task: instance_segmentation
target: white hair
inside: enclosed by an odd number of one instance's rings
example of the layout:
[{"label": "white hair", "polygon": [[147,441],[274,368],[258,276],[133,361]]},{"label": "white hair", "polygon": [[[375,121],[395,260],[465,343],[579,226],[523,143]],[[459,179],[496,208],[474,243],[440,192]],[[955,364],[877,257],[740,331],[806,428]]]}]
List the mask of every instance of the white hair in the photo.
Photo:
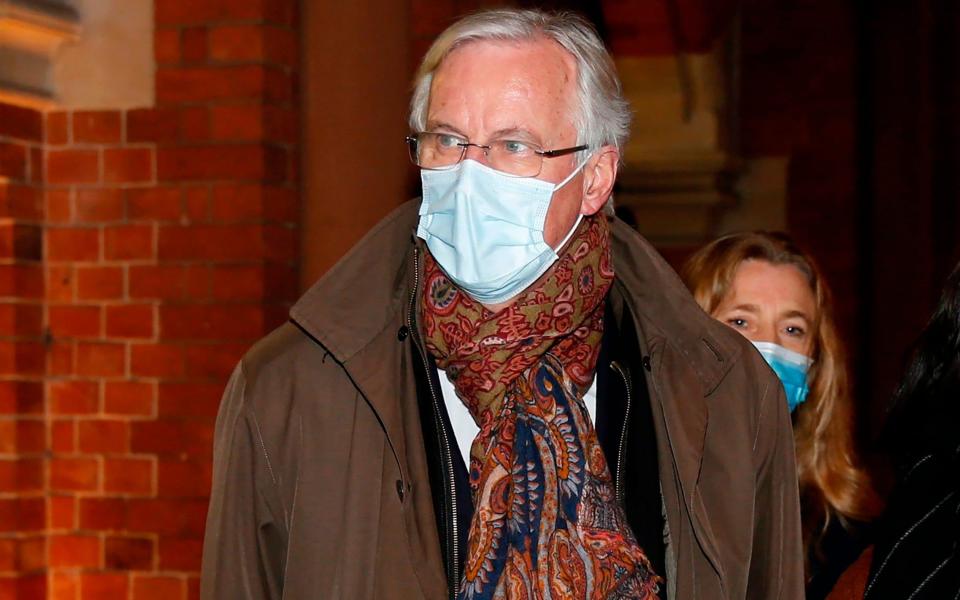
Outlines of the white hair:
[{"label": "white hair", "polygon": [[426,118],[433,75],[447,55],[456,48],[469,42],[486,40],[509,41],[531,41],[544,38],[556,41],[574,57],[577,67],[577,102],[573,122],[578,134],[578,144],[587,145],[593,150],[605,145],[612,145],[621,151],[629,135],[631,114],[628,102],[623,98],[621,85],[611,58],[593,27],[583,18],[571,12],[547,12],[535,10],[495,9],[480,12],[464,17],[446,29],[434,42],[426,54],[416,75],[409,120],[410,127],[415,131],[423,131],[426,126]]}]

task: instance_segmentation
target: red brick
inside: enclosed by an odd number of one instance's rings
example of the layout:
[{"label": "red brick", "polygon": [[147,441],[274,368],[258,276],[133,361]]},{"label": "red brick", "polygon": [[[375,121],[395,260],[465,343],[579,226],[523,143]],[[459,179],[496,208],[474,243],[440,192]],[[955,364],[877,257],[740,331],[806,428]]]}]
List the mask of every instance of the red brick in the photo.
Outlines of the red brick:
[{"label": "red brick", "polygon": [[117,143],[121,141],[121,114],[116,111],[77,111],[72,114],[73,138],[74,143]]},{"label": "red brick", "polygon": [[42,298],[44,291],[43,268],[38,264],[0,264],[0,296],[11,296],[16,297],[20,300],[37,299]]},{"label": "red brick", "polygon": [[232,372],[241,358],[248,348],[247,344],[213,344],[191,345],[186,348],[186,377],[213,378],[219,381],[224,381]]},{"label": "red brick", "polygon": [[271,85],[268,81],[268,71],[266,67],[250,65],[213,68],[159,68],[156,75],[157,101],[162,104],[194,102],[262,97]]},{"label": "red brick", "polygon": [[210,112],[206,107],[200,106],[191,106],[182,108],[178,112],[178,139],[185,142],[199,142],[210,140]]},{"label": "red brick", "polygon": [[50,150],[47,154],[47,166],[46,171],[48,183],[57,184],[84,183],[97,183],[100,178],[99,152],[95,150]]},{"label": "red brick", "polygon": [[80,577],[78,572],[64,571],[55,571],[48,574],[50,586],[49,591],[49,600],[78,600],[80,591]]},{"label": "red brick", "polygon": [[46,299],[52,301],[72,301],[74,297],[74,270],[71,266],[48,265],[46,269],[46,283],[45,287],[46,295]]},{"label": "red brick", "polygon": [[48,223],[62,223],[71,221],[73,218],[73,211],[70,190],[46,190],[44,193],[44,198],[46,209],[46,219]]},{"label": "red brick", "polygon": [[264,333],[262,308],[257,306],[213,305],[167,305],[160,307],[159,319],[160,325],[160,334],[166,339],[214,339],[218,340],[239,339],[255,339]]},{"label": "red brick", "polygon": [[158,241],[158,257],[163,260],[222,260],[226,261],[239,260],[258,260],[263,258],[265,251],[262,236],[262,228],[258,226],[211,226],[200,225],[187,227],[175,226],[160,226]]},{"label": "red brick", "polygon": [[66,336],[73,337],[92,337],[99,336],[101,331],[101,309],[97,306],[50,305],[48,309],[48,326],[51,334],[56,337]]},{"label": "red brick", "polygon": [[100,230],[95,228],[46,228],[46,251],[45,256],[52,261],[94,261],[99,259],[100,249]]},{"label": "red brick", "polygon": [[158,152],[158,178],[162,181],[214,180],[220,179],[233,180],[262,180],[279,181],[285,179],[285,156],[280,149],[248,144],[244,145],[162,148]]},{"label": "red brick", "polygon": [[70,381],[53,381],[48,383],[48,396],[51,402],[53,413],[58,415],[79,414],[89,414],[97,411],[99,402],[99,387],[97,382],[91,381],[74,380]]},{"label": "red brick", "polygon": [[95,223],[117,221],[123,220],[125,213],[123,190],[115,188],[101,188],[97,189],[81,188],[76,190],[74,218],[80,222],[91,222]]},{"label": "red brick", "polygon": [[129,429],[127,421],[115,420],[79,420],[78,425],[79,450],[83,453],[123,453],[129,450]]},{"label": "red brick", "polygon": [[174,221],[180,218],[182,208],[181,193],[179,187],[169,187],[165,188],[153,188],[141,190],[128,190],[127,195],[127,215],[130,220],[142,220]]},{"label": "red brick", "polygon": [[162,65],[179,63],[180,59],[180,29],[169,29],[157,28],[154,34],[154,56],[158,64]]},{"label": "red brick", "polygon": [[75,348],[76,342],[72,339],[68,338],[64,340],[54,339],[49,347],[46,376],[72,376],[74,373],[74,366]]},{"label": "red brick", "polygon": [[104,395],[104,413],[133,416],[151,416],[155,413],[156,399],[156,384],[152,383],[135,381],[118,381],[114,382],[105,382]]},{"label": "red brick", "polygon": [[134,453],[153,453],[177,456],[185,453],[199,457],[209,457],[212,451],[213,435],[213,427],[212,422],[206,423],[173,419],[164,419],[155,421],[139,421],[131,422],[131,448]]},{"label": "red brick", "polygon": [[211,134],[213,139],[229,141],[250,141],[263,139],[264,129],[263,108],[260,104],[253,105],[228,105],[214,106],[211,110]]},{"label": "red brick", "polygon": [[[257,300],[265,298],[266,294],[264,287],[264,271],[262,266],[226,266],[222,267],[213,267],[212,284],[213,295],[215,299],[232,301],[247,300]],[[276,290],[270,290],[271,297],[276,297]]]},{"label": "red brick", "polygon": [[126,528],[132,531],[156,533],[161,535],[178,536],[196,538],[202,537],[205,524],[208,501],[204,499],[149,499],[131,498],[127,503]]},{"label": "red brick", "polygon": [[77,447],[77,433],[76,420],[57,420],[52,423],[51,430],[52,451],[55,453],[66,454],[71,454],[75,452]]},{"label": "red brick", "polygon": [[127,114],[127,141],[135,143],[140,142],[168,142],[177,140],[177,132],[178,116],[176,110],[159,108],[129,110]]},{"label": "red brick", "polygon": [[210,298],[210,269],[202,265],[193,265],[185,267],[162,265],[155,266],[130,266],[130,294],[132,298],[145,298],[178,299],[189,298],[193,300],[202,300]]},{"label": "red brick", "polygon": [[46,114],[45,131],[45,139],[48,144],[60,145],[65,144],[69,141],[68,113],[63,111],[53,111]]},{"label": "red brick", "polygon": [[299,238],[298,231],[293,226],[281,225],[268,225],[263,228],[263,233],[264,245],[266,250],[264,258],[270,261],[292,263],[296,261],[299,255]]},{"label": "red brick", "polygon": [[100,541],[97,537],[89,536],[65,535],[54,535],[49,537],[49,563],[51,567],[86,567],[95,568],[101,566],[101,548]]},{"label": "red brick", "polygon": [[3,448],[5,444],[10,444],[10,454],[15,450],[19,454],[24,455],[44,452],[46,443],[46,428],[43,421],[31,419],[21,419],[13,422],[12,427],[13,439],[6,442],[0,442],[0,448]]},{"label": "red brick", "polygon": [[42,415],[44,411],[44,391],[43,386],[40,382],[22,381],[0,381],[0,415]]},{"label": "red brick", "polygon": [[43,498],[0,498],[0,532],[25,532],[42,530],[45,526],[45,503]]},{"label": "red brick", "polygon": [[127,600],[129,592],[129,576],[125,573],[99,572],[101,573],[81,573],[81,600]]},{"label": "red brick", "polygon": [[264,119],[265,139],[272,142],[284,143],[293,145],[298,143],[299,139],[298,113],[293,107],[270,105],[264,108]]},{"label": "red brick", "polygon": [[42,306],[34,304],[8,303],[10,304],[0,304],[0,336],[32,336],[39,337],[43,335],[43,321]]},{"label": "red brick", "polygon": [[219,403],[224,390],[224,385],[221,380],[214,383],[197,383],[163,382],[159,384],[158,404],[160,417],[203,417],[212,419],[216,416]]},{"label": "red brick", "polygon": [[158,497],[167,497],[209,498],[212,473],[212,463],[205,461],[161,460],[158,465]]},{"label": "red brick", "polygon": [[153,482],[154,462],[149,459],[125,458],[109,458],[104,460],[104,491],[115,493],[149,495],[153,490]]},{"label": "red brick", "polygon": [[222,26],[211,29],[209,37],[210,45],[210,58],[216,61],[233,62],[248,62],[261,61],[265,58],[264,45],[264,27],[257,25],[237,25],[233,26]]},{"label": "red brick", "polygon": [[94,459],[51,458],[50,463],[50,486],[53,491],[92,491],[98,488],[98,462]]},{"label": "red brick", "polygon": [[[264,18],[266,9],[261,1],[209,0],[201,4],[190,2],[176,2],[168,1],[157,4],[155,11],[155,19],[157,24],[167,26],[200,24],[210,22],[237,20],[259,20]],[[286,4],[285,1],[278,4]]]},{"label": "red brick", "polygon": [[30,147],[28,156],[29,162],[28,161],[29,180],[31,183],[39,185],[45,183],[44,170],[44,149],[40,147]]},{"label": "red brick", "polygon": [[79,299],[83,300],[98,299],[116,299],[122,297],[124,292],[124,275],[122,267],[78,267],[76,271],[77,285],[76,292]]},{"label": "red brick", "polygon": [[44,467],[42,459],[30,459],[22,458],[17,460],[0,460],[0,493],[10,494],[40,492],[44,491]]},{"label": "red brick", "polygon": [[48,514],[50,525],[52,529],[70,530],[77,528],[77,521],[76,517],[77,509],[77,504],[76,499],[72,496],[53,496],[49,498],[48,510]]},{"label": "red brick", "polygon": [[29,141],[40,142],[42,137],[42,114],[35,110],[8,104],[0,103],[0,136],[16,138]]},{"label": "red brick", "polygon": [[40,261],[42,257],[42,231],[40,227],[35,225],[0,221],[0,259],[10,259],[26,261]]},{"label": "red brick", "polygon": [[183,63],[196,63],[205,61],[207,59],[208,47],[208,37],[206,28],[202,27],[185,28],[182,32],[180,52]]},{"label": "red brick", "polygon": [[185,371],[184,358],[184,350],[179,346],[163,344],[132,344],[131,349],[131,374],[138,377],[160,377],[171,378],[182,377]]},{"label": "red brick", "polygon": [[[106,569],[129,570],[152,570],[153,566],[154,546],[152,540],[144,538],[124,537],[108,537],[105,541],[104,556]],[[177,596],[166,596],[165,600],[175,600]]]},{"label": "red brick", "polygon": [[178,578],[163,576],[152,576],[138,575],[134,578],[133,587],[133,600],[165,600],[180,599],[185,597],[185,589],[183,580]]},{"label": "red brick", "polygon": [[123,375],[125,371],[125,348],[123,344],[98,343],[79,343],[77,347],[76,360],[76,371],[79,376],[116,376]]},{"label": "red brick", "polygon": [[[209,220],[210,198],[210,188],[206,185],[194,186],[184,188],[184,216],[191,223],[205,222]],[[183,218],[180,224],[184,224]]]},{"label": "red brick", "polygon": [[27,170],[27,150],[26,146],[18,144],[0,142],[0,178],[7,178],[24,181],[26,180]]},{"label": "red brick", "polygon": [[44,346],[41,342],[13,341],[0,341],[0,374],[13,376],[36,375],[43,374],[46,359]]},{"label": "red brick", "polygon": [[154,178],[153,165],[153,150],[148,148],[124,148],[120,149],[104,149],[104,181],[115,183],[141,183],[150,181]]},{"label": "red brick", "polygon": [[154,308],[150,305],[121,305],[106,307],[106,333],[108,337],[119,338],[148,338],[154,336]]},{"label": "red brick", "polygon": [[37,186],[25,185],[20,185],[13,182],[8,182],[4,185],[0,185],[0,216],[33,221],[39,221],[45,218],[44,213],[43,190]]},{"label": "red brick", "polygon": [[79,515],[79,525],[81,529],[107,531],[124,529],[127,521],[127,504],[125,500],[118,498],[110,498],[96,497],[94,498],[80,498],[78,511]]},{"label": "red brick", "polygon": [[108,227],[104,229],[104,255],[107,260],[149,259],[154,257],[154,243],[153,238],[154,228],[150,225],[122,225],[124,226]]},{"label": "red brick", "polygon": [[159,569],[164,570],[189,571],[197,571],[201,565],[202,547],[202,539],[189,539],[161,537],[159,541]]}]

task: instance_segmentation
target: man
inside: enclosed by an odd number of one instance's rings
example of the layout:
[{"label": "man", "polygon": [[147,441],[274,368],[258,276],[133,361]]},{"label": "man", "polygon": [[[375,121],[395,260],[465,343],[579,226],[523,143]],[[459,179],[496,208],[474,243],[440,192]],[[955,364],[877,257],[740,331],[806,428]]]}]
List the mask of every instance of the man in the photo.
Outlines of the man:
[{"label": "man", "polygon": [[442,33],[423,61],[412,105],[411,157],[422,170],[423,202],[404,205],[384,220],[294,306],[289,322],[256,345],[238,366],[228,386],[217,422],[213,489],[204,552],[202,598],[801,598],[802,576],[797,488],[787,404],[775,377],[741,337],[703,314],[662,259],[632,230],[605,215],[630,119],[611,61],[591,27],[571,14],[502,10],[468,16]]}]

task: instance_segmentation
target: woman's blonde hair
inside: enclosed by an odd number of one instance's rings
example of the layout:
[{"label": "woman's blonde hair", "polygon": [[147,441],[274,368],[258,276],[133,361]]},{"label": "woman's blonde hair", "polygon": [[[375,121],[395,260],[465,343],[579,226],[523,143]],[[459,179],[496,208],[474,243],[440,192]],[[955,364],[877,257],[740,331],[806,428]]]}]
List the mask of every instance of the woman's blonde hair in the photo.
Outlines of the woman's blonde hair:
[{"label": "woman's blonde hair", "polygon": [[811,357],[814,361],[808,374],[810,392],[807,399],[794,413],[794,426],[797,466],[803,513],[804,546],[808,556],[811,545],[817,543],[835,515],[844,526],[847,519],[863,521],[876,517],[880,509],[880,503],[867,474],[859,467],[853,443],[852,400],[845,353],[833,320],[831,293],[813,258],[798,248],[785,233],[752,232],[728,235],[711,242],[688,259],[680,275],[698,303],[711,316],[729,292],[739,265],[748,260],[760,260],[776,265],[790,265],[798,269],[807,280],[815,298],[816,312],[813,316]]}]

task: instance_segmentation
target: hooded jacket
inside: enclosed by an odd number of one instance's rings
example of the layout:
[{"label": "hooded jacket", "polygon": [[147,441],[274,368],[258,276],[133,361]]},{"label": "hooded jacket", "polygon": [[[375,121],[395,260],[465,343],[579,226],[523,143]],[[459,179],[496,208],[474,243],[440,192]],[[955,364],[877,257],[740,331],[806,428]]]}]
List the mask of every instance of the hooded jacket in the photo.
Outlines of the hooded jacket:
[{"label": "hooded jacket", "polygon": [[[214,447],[214,475],[203,555],[201,599],[444,599],[449,592],[431,490],[415,377],[416,349],[407,336],[418,336],[414,303],[418,291],[421,248],[415,236],[418,203],[412,200],[384,219],[294,305],[288,322],[257,343],[240,362],[228,383],[217,419]],[[646,369],[645,380],[655,434],[660,491],[666,523],[666,574],[670,599],[803,599],[803,565],[793,439],[787,406],[779,381],[745,338],[704,314],[668,265],[645,240],[621,221],[610,223],[615,276],[610,302],[631,316]]]}]

